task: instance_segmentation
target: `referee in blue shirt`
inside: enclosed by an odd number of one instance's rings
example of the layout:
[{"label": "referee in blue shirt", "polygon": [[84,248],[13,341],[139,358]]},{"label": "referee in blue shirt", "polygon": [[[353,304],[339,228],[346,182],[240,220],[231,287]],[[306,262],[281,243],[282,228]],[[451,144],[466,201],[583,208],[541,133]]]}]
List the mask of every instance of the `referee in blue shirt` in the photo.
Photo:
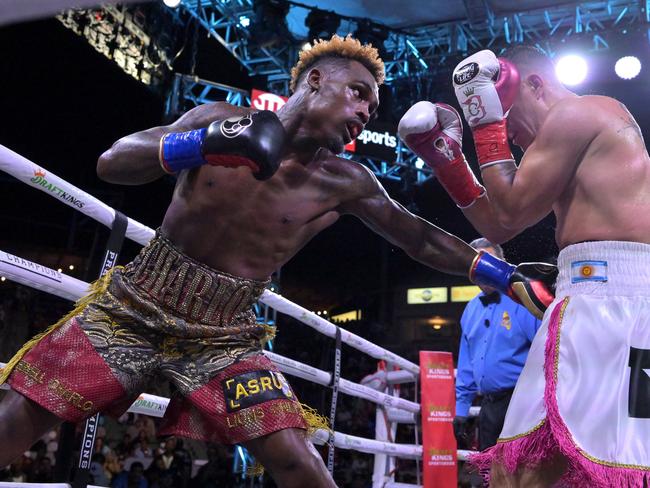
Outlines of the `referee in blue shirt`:
[{"label": "referee in blue shirt", "polygon": [[[464,437],[469,409],[476,395],[479,394],[483,396],[479,420],[479,449],[483,450],[496,444],[504,422],[507,409],[515,385],[524,365],[533,339],[541,323],[524,307],[516,303],[506,296],[491,288],[481,287],[482,293],[470,301],[466,307],[461,318],[462,333],[461,337],[456,380],[456,416],[454,420],[454,428],[457,438]],[[481,237],[470,243],[472,247],[483,250],[503,259],[503,249]]]}]

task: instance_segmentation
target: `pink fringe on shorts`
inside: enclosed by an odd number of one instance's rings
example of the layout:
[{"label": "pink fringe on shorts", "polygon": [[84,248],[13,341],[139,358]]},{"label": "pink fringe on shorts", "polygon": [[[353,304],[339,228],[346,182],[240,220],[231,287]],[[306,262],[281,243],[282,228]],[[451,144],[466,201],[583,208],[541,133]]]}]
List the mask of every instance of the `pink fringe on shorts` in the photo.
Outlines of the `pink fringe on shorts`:
[{"label": "pink fringe on shorts", "polygon": [[535,468],[559,455],[563,457],[568,465],[566,473],[555,486],[560,487],[585,488],[637,488],[650,487],[650,471],[637,469],[600,464],[587,458],[573,441],[572,436],[559,413],[556,397],[557,379],[555,375],[554,366],[557,359],[560,328],[564,311],[570,299],[566,297],[562,302],[558,303],[552,312],[550,320],[545,348],[545,358],[544,371],[546,382],[544,398],[547,416],[541,425],[535,430],[526,435],[516,439],[502,442],[478,454],[471,456],[470,463],[476,467],[489,485],[491,464],[497,463],[503,466],[508,473],[513,473],[521,466]]}]

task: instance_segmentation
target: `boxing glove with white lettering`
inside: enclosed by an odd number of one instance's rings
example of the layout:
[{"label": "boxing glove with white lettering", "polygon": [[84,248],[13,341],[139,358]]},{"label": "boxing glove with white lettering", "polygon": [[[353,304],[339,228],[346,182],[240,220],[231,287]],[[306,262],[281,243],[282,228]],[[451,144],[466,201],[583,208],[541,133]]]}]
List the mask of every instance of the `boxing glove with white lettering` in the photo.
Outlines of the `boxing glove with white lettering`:
[{"label": "boxing glove with white lettering", "polygon": [[453,84],[456,96],[464,114],[465,118],[472,130],[478,159],[482,170],[491,165],[513,160],[507,136],[506,121],[507,114],[518,95],[520,78],[516,67],[506,59],[499,59],[491,50],[483,50],[467,58],[457,65],[453,73]]}]

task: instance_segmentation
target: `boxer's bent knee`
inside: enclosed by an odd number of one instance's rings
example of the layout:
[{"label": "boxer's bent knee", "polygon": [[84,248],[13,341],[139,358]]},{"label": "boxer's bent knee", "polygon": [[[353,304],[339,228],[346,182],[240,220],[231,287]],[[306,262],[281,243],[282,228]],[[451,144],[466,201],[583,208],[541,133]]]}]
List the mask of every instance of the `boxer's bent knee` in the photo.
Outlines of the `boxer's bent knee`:
[{"label": "boxer's bent knee", "polygon": [[304,431],[297,429],[286,429],[245,443],[245,447],[250,450],[253,455],[265,468],[271,475],[280,488],[330,488],[336,486],[326,469],[321,457],[307,438]]},{"label": "boxer's bent knee", "polygon": [[0,448],[0,469],[12,462],[33,445],[42,435],[62,422],[62,420],[47,410],[17,392],[9,390],[0,403],[0,439],[11,439],[11,442],[4,442]]}]

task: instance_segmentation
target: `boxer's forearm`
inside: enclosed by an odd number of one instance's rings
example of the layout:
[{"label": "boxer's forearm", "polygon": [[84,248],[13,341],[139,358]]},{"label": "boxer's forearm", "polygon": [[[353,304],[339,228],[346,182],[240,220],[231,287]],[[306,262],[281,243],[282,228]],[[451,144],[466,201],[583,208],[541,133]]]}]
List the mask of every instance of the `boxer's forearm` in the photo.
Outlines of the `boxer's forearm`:
[{"label": "boxer's forearm", "polygon": [[418,242],[403,242],[403,248],[410,257],[427,266],[443,272],[456,275],[467,276],[477,251],[457,237],[419,218],[421,231],[413,235],[417,237]]},{"label": "boxer's forearm", "polygon": [[460,275],[467,275],[477,252],[465,242],[410,212],[399,203],[387,196],[384,190],[374,182],[375,196],[348,202],[340,207],[341,213],[349,213],[357,216],[369,227],[394,245],[399,247],[412,258],[431,268],[451,274]]},{"label": "boxer's forearm", "polygon": [[208,127],[212,121],[235,115],[243,115],[250,110],[221,102],[217,102],[198,106],[187,112],[171,125],[156,127],[131,134],[118,140],[112,147],[100,156],[97,166],[97,172],[99,177],[104,180],[113,183],[129,185],[137,185],[147,183],[155,180],[166,174],[160,163],[160,140],[164,134],[172,132],[179,132]]},{"label": "boxer's forearm", "polygon": [[[514,162],[499,164],[487,168],[482,171],[482,178],[486,187],[491,209],[496,222],[503,228],[509,230],[514,236],[545,217],[551,210],[551,206],[554,199],[549,198],[551,191],[540,191],[540,187],[545,186],[542,178],[526,178],[517,167]],[[562,182],[558,181],[556,186],[560,186]],[[557,190],[553,189],[553,194]]]},{"label": "boxer's forearm", "polygon": [[508,228],[502,225],[498,218],[489,195],[489,193],[477,200],[470,206],[462,209],[463,213],[480,235],[486,238],[492,243],[499,244],[506,242],[516,236],[522,229],[516,229]]},{"label": "boxer's forearm", "polygon": [[156,180],[165,174],[159,162],[159,149],[160,139],[166,131],[162,128],[157,127],[129,135],[115,142],[112,147],[101,155],[97,164],[97,173],[101,179],[111,183],[130,185],[144,184]]}]

